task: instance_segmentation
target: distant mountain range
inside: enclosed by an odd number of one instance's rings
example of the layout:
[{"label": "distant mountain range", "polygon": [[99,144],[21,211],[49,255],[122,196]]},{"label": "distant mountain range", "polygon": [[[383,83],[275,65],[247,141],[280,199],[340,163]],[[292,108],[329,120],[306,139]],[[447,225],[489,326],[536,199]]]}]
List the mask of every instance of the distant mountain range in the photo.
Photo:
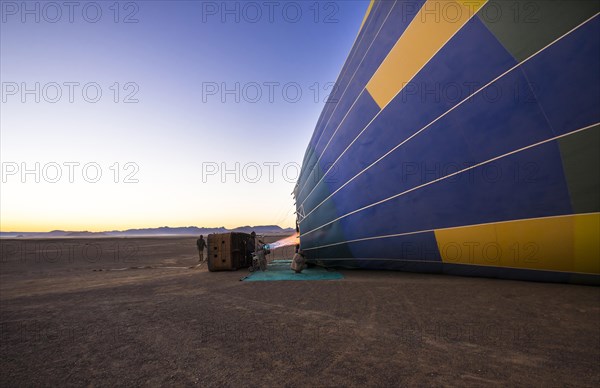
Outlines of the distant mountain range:
[{"label": "distant mountain range", "polygon": [[0,237],[9,238],[29,238],[36,237],[40,238],[47,237],[131,237],[154,236],[191,236],[206,235],[214,233],[240,232],[247,233],[255,232],[260,235],[288,235],[294,233],[296,229],[290,228],[282,228],[276,225],[266,225],[264,226],[245,226],[229,229],[222,227],[211,228],[191,226],[185,227],[170,227],[166,226],[157,228],[131,229],[120,231],[88,232],[90,231],[70,231],[56,230],[48,232],[0,232]]}]

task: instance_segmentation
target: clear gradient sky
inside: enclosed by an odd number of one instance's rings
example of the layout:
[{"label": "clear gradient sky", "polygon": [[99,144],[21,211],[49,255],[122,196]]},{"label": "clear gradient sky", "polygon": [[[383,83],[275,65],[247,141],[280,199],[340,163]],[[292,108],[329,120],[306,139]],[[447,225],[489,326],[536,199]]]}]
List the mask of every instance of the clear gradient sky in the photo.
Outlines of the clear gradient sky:
[{"label": "clear gradient sky", "polygon": [[[0,198],[0,231],[88,230],[93,231],[166,226],[226,226],[276,224],[286,227],[295,225],[292,189],[307,145],[331,85],[335,81],[353,43],[368,5],[368,1],[225,2],[181,1],[122,1],[117,8],[112,1],[62,3],[2,1],[0,32],[0,77],[2,84],[2,102],[0,107],[2,179]],[[223,167],[233,171],[223,175]]]}]

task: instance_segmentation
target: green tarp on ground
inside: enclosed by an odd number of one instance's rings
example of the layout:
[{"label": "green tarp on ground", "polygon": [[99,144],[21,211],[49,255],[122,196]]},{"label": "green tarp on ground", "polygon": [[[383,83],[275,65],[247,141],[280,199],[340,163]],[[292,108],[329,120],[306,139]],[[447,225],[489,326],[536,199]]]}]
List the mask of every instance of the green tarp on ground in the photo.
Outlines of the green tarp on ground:
[{"label": "green tarp on ground", "polygon": [[312,267],[304,270],[300,273],[296,273],[290,268],[291,260],[275,260],[268,265],[268,270],[264,272],[258,271],[250,274],[241,280],[246,281],[275,281],[290,280],[294,281],[311,280],[337,280],[345,278],[341,273],[320,267]]}]

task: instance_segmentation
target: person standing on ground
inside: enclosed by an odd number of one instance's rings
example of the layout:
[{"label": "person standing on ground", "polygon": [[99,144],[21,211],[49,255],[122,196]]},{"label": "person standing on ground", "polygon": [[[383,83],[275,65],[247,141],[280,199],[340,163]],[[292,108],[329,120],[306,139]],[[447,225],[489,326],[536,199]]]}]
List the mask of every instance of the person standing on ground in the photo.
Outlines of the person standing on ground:
[{"label": "person standing on ground", "polygon": [[246,258],[248,262],[248,263],[252,263],[252,253],[254,253],[256,249],[256,234],[253,230],[250,236],[250,237],[251,238],[246,240],[245,249]]},{"label": "person standing on ground", "polygon": [[199,254],[199,261],[200,263],[203,262],[204,258],[204,250],[206,246],[206,243],[203,237],[203,235],[200,235],[199,239],[197,241],[197,246]]}]

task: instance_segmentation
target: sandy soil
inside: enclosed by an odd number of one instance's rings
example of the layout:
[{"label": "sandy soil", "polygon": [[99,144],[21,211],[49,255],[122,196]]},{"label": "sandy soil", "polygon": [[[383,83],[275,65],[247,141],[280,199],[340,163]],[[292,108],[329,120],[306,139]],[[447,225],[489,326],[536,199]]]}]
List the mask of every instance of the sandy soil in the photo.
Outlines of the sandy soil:
[{"label": "sandy soil", "polygon": [[[187,269],[198,261],[193,238],[66,239],[62,240],[1,240],[0,289],[1,386],[58,386],[69,385],[114,386],[166,385],[183,386],[330,386],[451,385],[458,386],[507,385],[530,386],[600,386],[600,288],[594,287],[374,271],[342,271],[346,278],[339,281],[307,282],[239,282],[245,271],[210,273],[204,269]],[[173,267],[105,271],[138,266]]]}]

